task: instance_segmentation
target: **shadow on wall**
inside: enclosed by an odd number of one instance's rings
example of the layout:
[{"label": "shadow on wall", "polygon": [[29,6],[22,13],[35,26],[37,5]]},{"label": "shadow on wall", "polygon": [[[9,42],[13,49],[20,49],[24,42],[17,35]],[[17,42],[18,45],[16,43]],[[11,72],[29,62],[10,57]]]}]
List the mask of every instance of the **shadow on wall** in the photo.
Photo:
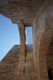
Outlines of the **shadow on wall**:
[{"label": "shadow on wall", "polygon": [[51,68],[49,68],[48,72],[49,80],[53,80],[53,69]]}]

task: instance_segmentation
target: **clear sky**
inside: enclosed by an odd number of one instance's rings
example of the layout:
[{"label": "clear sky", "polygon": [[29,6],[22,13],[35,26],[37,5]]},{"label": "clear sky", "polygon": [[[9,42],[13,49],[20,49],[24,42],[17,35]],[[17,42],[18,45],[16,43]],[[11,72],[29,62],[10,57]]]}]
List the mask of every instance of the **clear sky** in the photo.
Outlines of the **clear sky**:
[{"label": "clear sky", "polygon": [[12,47],[17,44],[20,44],[20,40],[19,36],[18,25],[12,23],[11,20],[10,20],[2,15],[0,13],[0,62],[3,58]]},{"label": "clear sky", "polygon": [[[19,34],[18,25],[17,24],[13,24],[11,20],[4,16],[0,14],[0,62],[4,57],[5,55],[6,57],[7,52],[15,45],[16,45],[20,44],[20,39]],[[27,41],[26,39],[27,42],[25,43],[30,44],[32,43],[32,28],[30,26],[29,30],[26,26],[25,34],[26,32],[26,37]]]},{"label": "clear sky", "polygon": [[32,27],[27,27],[25,28],[26,40],[26,44],[30,45],[31,43],[32,45]]}]

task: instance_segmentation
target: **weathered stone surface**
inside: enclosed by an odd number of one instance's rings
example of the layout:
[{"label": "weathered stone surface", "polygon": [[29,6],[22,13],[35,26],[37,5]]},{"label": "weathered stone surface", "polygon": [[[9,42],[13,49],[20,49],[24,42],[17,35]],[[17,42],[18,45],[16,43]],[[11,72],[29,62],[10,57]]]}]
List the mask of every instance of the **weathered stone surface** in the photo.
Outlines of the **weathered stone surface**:
[{"label": "weathered stone surface", "polygon": [[[28,80],[34,80],[36,76],[35,76],[35,67],[34,68],[33,55],[32,55],[33,51],[31,49],[32,47],[31,48],[29,46],[26,46],[26,49],[27,51],[26,51],[26,60],[24,64],[21,63],[19,63],[20,60],[19,59],[21,57],[19,54],[20,53],[20,46],[18,45],[18,46],[15,46],[12,48],[6,56],[6,57],[2,60],[2,62],[0,63],[0,78],[1,80],[9,80],[10,79],[10,80],[27,80],[28,79]],[[31,50],[31,51],[30,50]],[[20,57],[19,56],[20,56]],[[20,70],[19,70],[20,69]]]},{"label": "weathered stone surface", "polygon": [[26,0],[28,1],[24,0],[11,0],[13,1],[9,0],[8,0],[8,4],[4,5],[3,4],[0,8],[0,14],[2,14],[8,17],[14,22],[16,23],[17,22],[22,19],[23,20],[25,24],[32,25],[32,24],[34,17],[38,15],[38,16],[41,15],[42,11],[43,13],[43,9],[44,11],[47,7],[53,0]]},{"label": "weathered stone surface", "polygon": [[48,58],[47,56],[48,60],[48,69],[51,68],[52,68],[53,71],[53,39],[52,37],[48,50]]},{"label": "weathered stone surface", "polygon": [[[53,22],[53,14],[52,16],[53,12],[53,3],[49,6],[48,7],[45,11],[45,12],[42,13],[39,17],[40,18],[36,18],[34,19],[33,28],[33,49],[34,61],[36,72],[36,74],[37,80],[48,80],[48,64],[47,55],[49,46],[51,39],[53,36],[52,37],[53,33],[53,26],[52,28]],[[35,35],[36,35],[36,36],[35,37]]]},{"label": "weathered stone surface", "polygon": [[[4,5],[3,3],[1,7],[0,5],[0,13],[7,16],[8,17],[14,22],[19,24],[20,39],[21,43],[20,48],[20,52],[18,51],[19,52],[17,53],[21,53],[17,55],[16,53],[16,58],[13,57],[15,56],[10,56],[10,61],[9,58],[5,58],[7,59],[1,63],[0,70],[1,68],[0,73],[0,77],[1,75],[0,79],[2,80],[6,80],[8,79],[13,80],[11,79],[16,80],[28,80],[26,79],[31,80],[49,80],[48,73],[48,68],[51,68],[49,67],[53,68],[53,53],[52,55],[53,51],[53,45],[52,47],[53,41],[52,37],[53,39],[53,0],[22,0],[24,1],[20,0],[9,0],[8,4]],[[26,49],[26,51],[27,54],[25,59],[25,43],[24,30],[25,32],[24,27],[26,27],[26,25],[32,25],[33,27],[33,58],[32,60],[32,56]],[[20,23],[18,22],[22,21],[24,22],[24,25],[22,22]],[[34,66],[35,64],[35,68],[34,70]],[[52,40],[52,43],[51,42],[51,38]],[[32,51],[29,52],[32,53]],[[26,58],[26,63],[25,61]],[[51,46],[52,48],[50,48]],[[13,53],[14,55],[14,52]]]}]

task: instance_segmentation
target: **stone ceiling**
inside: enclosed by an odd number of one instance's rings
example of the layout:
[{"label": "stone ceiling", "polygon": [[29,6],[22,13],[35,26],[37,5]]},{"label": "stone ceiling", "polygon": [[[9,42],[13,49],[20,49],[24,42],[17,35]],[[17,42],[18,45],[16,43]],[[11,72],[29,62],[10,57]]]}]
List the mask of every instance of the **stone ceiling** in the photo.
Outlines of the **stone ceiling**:
[{"label": "stone ceiling", "polygon": [[[17,22],[18,20],[23,20],[24,21],[24,23],[29,24],[31,25],[32,24],[32,21],[37,14],[37,11],[38,13],[43,10],[42,9],[46,8],[46,5],[48,4],[48,2],[53,0],[0,0],[0,14],[2,14],[10,18],[13,20],[13,22]],[[43,7],[43,8],[42,7]],[[42,9],[41,9],[42,8]]]}]

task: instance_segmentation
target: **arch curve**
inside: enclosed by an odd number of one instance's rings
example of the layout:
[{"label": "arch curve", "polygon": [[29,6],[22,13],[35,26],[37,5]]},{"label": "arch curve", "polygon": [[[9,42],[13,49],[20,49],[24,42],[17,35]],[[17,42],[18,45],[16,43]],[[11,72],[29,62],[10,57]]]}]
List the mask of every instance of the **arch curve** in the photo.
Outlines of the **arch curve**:
[{"label": "arch curve", "polygon": [[48,80],[48,67],[47,63],[48,65],[47,60],[47,54],[49,46],[53,33],[52,29],[49,30],[44,32],[41,37],[39,47],[39,64],[40,76],[40,80]]}]

